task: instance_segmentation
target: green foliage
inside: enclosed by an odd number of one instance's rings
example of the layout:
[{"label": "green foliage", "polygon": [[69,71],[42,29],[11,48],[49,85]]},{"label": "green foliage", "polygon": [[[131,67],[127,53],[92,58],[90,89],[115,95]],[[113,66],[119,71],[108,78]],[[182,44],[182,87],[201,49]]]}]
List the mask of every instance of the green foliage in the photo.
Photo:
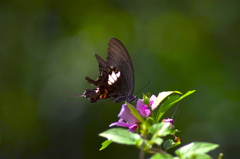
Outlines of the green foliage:
[{"label": "green foliage", "polygon": [[[157,114],[157,118],[156,121],[158,122],[168,109],[170,109],[173,105],[189,95],[195,92],[195,90],[191,91],[189,91],[185,94],[181,96],[177,95],[168,96],[174,93],[178,94],[182,94],[181,93],[177,91],[171,92],[166,92],[168,93],[163,92],[165,96],[160,95],[163,93],[158,94],[157,100],[161,105],[159,109]],[[169,97],[164,101],[165,102],[161,104],[161,102],[167,97]]]},{"label": "green foliage", "polygon": [[143,102],[145,105],[149,105],[150,99],[149,100],[150,94],[151,93],[146,93],[148,94],[143,94]]},{"label": "green foliage", "polygon": [[155,108],[166,98],[172,94],[174,93],[178,94],[182,94],[180,92],[176,91],[165,91],[167,92],[163,92],[159,93],[157,98],[154,103],[152,107]]},{"label": "green foliage", "polygon": [[171,132],[171,124],[169,123],[158,123],[153,125],[149,128],[149,132],[153,135],[157,134],[155,135],[162,137],[163,137],[167,135]]},{"label": "green foliage", "polygon": [[182,147],[175,151],[176,155],[177,155],[182,158],[188,158],[190,159],[195,157],[196,156],[201,156],[198,158],[205,156],[206,158],[207,159],[207,157],[206,153],[215,149],[218,147],[219,147],[219,145],[210,143],[202,142],[195,142],[191,143]]},{"label": "green foliage", "polygon": [[106,148],[107,147],[109,147],[107,146],[113,142],[114,141],[108,140],[104,141],[101,145],[103,146],[99,149],[100,151]]},{"label": "green foliage", "polygon": [[178,157],[174,157],[169,154],[157,153],[150,158],[151,159],[180,159]]},{"label": "green foliage", "polygon": [[163,139],[159,137],[154,137],[156,138],[152,138],[151,141],[152,142],[155,144],[160,146],[163,142],[164,140]]},{"label": "green foliage", "polygon": [[[139,139],[140,141],[141,139],[140,135],[136,133],[132,133],[126,130],[127,129],[119,128],[112,128],[114,129],[110,129],[99,134],[99,136],[105,137],[106,138],[111,141],[116,143],[130,145],[135,145]],[[105,146],[107,146],[106,144]]]},{"label": "green foliage", "polygon": [[[168,150],[173,148],[177,146],[181,143],[180,139],[176,135],[177,132],[179,132],[178,129],[174,129],[173,119],[166,119],[159,123],[160,120],[163,114],[176,103],[194,92],[195,91],[190,91],[180,97],[182,93],[175,91],[170,91],[166,92],[161,92],[155,100],[151,106],[150,96],[144,95],[143,103],[147,105],[147,107],[142,107],[142,105],[135,107],[128,103],[127,104],[128,109],[129,107],[131,114],[135,117],[130,119],[136,118],[139,121],[138,126],[138,131],[134,133],[121,128],[113,128],[106,131],[100,134],[99,135],[108,139],[107,141],[103,142],[102,147],[99,149],[101,150],[105,149],[111,142],[128,145],[134,145],[146,153],[154,154],[150,159],[199,159],[201,158],[208,159],[212,158],[206,153],[218,147],[218,145],[209,143],[201,142],[194,142],[184,146],[176,150],[175,152],[177,156],[175,157],[167,153]],[[142,118],[139,112],[148,111],[147,108],[151,109],[151,115],[145,119],[146,118]],[[175,139],[162,139],[166,136],[172,137]],[[153,112],[157,110],[157,115],[153,115],[155,112]],[[129,116],[129,113],[124,114]],[[130,123],[125,125],[131,125]]]},{"label": "green foliage", "polygon": [[178,145],[179,144],[175,144],[177,143],[175,142],[171,139],[167,139],[163,144],[163,148],[164,150],[168,150]]},{"label": "green foliage", "polygon": [[[24,1],[10,0],[0,1],[1,31],[0,37],[1,41],[0,96],[0,127],[1,149],[0,158],[53,158],[72,158],[73,153],[78,158],[109,158],[120,150],[114,149],[107,153],[89,153],[89,150],[98,150],[99,146],[96,142],[96,134],[112,120],[116,117],[115,111],[121,105],[112,103],[111,100],[105,100],[92,104],[87,99],[69,98],[69,95],[83,93],[83,89],[94,88],[84,80],[85,76],[97,78],[97,63],[92,53],[99,53],[105,61],[107,50],[107,42],[111,36],[119,38],[124,44],[130,54],[134,67],[135,79],[135,92],[141,89],[147,82],[151,81],[149,90],[156,93],[159,89],[164,90],[197,88],[200,93],[188,99],[193,101],[181,103],[181,109],[178,119],[182,117],[188,120],[177,120],[177,128],[182,129],[182,135],[188,131],[202,132],[193,134],[185,139],[190,143],[190,138],[201,138],[202,134],[207,141],[219,141],[227,159],[234,159],[238,154],[238,146],[240,125],[232,121],[239,121],[240,104],[240,78],[239,74],[240,62],[239,30],[240,26],[240,0],[206,1],[117,1],[95,0],[91,1],[67,0],[28,0]],[[121,158],[127,159],[132,158],[127,154]],[[45,153],[50,152],[62,152],[60,153]],[[178,125],[184,125],[184,129]],[[78,149],[83,145],[84,149]]]}]

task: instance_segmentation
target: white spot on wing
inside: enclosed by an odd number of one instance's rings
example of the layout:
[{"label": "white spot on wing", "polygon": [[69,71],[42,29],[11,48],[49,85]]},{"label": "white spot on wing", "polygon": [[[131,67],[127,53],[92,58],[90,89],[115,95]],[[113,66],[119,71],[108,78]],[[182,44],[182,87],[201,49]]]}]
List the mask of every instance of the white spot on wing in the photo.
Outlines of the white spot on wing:
[{"label": "white spot on wing", "polygon": [[119,70],[117,74],[116,75],[118,79],[120,76],[120,71]]},{"label": "white spot on wing", "polygon": [[120,72],[119,70],[116,74],[113,70],[111,73],[111,76],[109,73],[108,78],[108,84],[111,85],[117,81],[117,80],[120,76]]},{"label": "white spot on wing", "polygon": [[112,84],[114,83],[111,83],[109,80],[108,83],[109,85],[113,85]]},{"label": "white spot on wing", "polygon": [[114,80],[115,81],[116,81],[118,77],[117,76],[115,73],[116,72],[112,72],[112,74],[111,75]]},{"label": "white spot on wing", "polygon": [[98,95],[99,92],[99,89],[98,87],[95,91]]},{"label": "white spot on wing", "polygon": [[108,75],[108,81],[111,81],[109,82],[114,83],[115,80],[113,79],[111,75]]}]

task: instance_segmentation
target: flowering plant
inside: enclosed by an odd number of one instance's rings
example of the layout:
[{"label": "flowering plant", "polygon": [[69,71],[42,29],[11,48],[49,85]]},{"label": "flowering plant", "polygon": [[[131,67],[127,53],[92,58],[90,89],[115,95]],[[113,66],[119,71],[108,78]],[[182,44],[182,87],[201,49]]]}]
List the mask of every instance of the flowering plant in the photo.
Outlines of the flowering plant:
[{"label": "flowering plant", "polygon": [[[152,154],[151,159],[182,159],[189,158],[187,159],[200,158],[209,159],[211,158],[207,153],[212,150],[213,150],[219,146],[216,144],[201,142],[193,142],[180,148],[175,151],[176,156],[172,156],[171,154],[167,153],[168,150],[180,144],[181,143],[180,138],[175,135],[179,130],[174,128],[174,120],[170,118],[162,119],[162,117],[168,109],[181,100],[187,96],[195,92],[195,90],[186,93],[182,95],[182,93],[177,91],[173,91],[161,92],[157,97],[154,95],[151,96],[148,94],[143,95],[143,99],[138,99],[136,107],[128,103],[124,103],[118,116],[120,119],[116,122],[110,124],[110,127],[116,126],[125,127],[129,129],[119,128],[112,128],[103,132],[98,135],[108,139],[102,143],[100,150],[105,149],[112,142],[120,144],[130,145],[134,145],[140,149],[139,159],[143,159],[145,154]],[[165,139],[166,135],[172,137],[172,139]],[[220,159],[222,154],[218,156]]]}]

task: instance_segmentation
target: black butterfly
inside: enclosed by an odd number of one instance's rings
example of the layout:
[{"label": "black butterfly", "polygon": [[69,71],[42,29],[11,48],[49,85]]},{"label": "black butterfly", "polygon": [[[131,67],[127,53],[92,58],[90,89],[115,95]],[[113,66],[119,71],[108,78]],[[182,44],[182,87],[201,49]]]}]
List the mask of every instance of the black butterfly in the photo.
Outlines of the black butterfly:
[{"label": "black butterfly", "polygon": [[84,78],[90,83],[96,86],[98,88],[94,89],[86,89],[84,93],[81,96],[88,98],[91,102],[95,102],[101,99],[105,99],[108,98],[113,97],[113,102],[117,103],[123,101],[131,102],[137,99],[137,97],[132,95],[134,88],[134,72],[132,62],[130,57],[126,49],[122,43],[117,39],[115,38],[111,38],[108,44],[108,54],[107,61],[103,60],[99,55],[95,54],[95,56],[98,62],[99,72],[99,76],[96,80],[92,80],[92,79],[88,77]]}]

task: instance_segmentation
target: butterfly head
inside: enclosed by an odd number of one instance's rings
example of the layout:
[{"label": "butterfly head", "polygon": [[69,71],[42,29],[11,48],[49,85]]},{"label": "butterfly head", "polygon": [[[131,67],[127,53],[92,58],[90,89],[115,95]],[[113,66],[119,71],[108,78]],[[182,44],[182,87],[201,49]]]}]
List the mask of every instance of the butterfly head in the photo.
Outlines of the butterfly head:
[{"label": "butterfly head", "polygon": [[126,100],[126,102],[132,103],[137,101],[137,96],[133,95],[129,96]]}]

